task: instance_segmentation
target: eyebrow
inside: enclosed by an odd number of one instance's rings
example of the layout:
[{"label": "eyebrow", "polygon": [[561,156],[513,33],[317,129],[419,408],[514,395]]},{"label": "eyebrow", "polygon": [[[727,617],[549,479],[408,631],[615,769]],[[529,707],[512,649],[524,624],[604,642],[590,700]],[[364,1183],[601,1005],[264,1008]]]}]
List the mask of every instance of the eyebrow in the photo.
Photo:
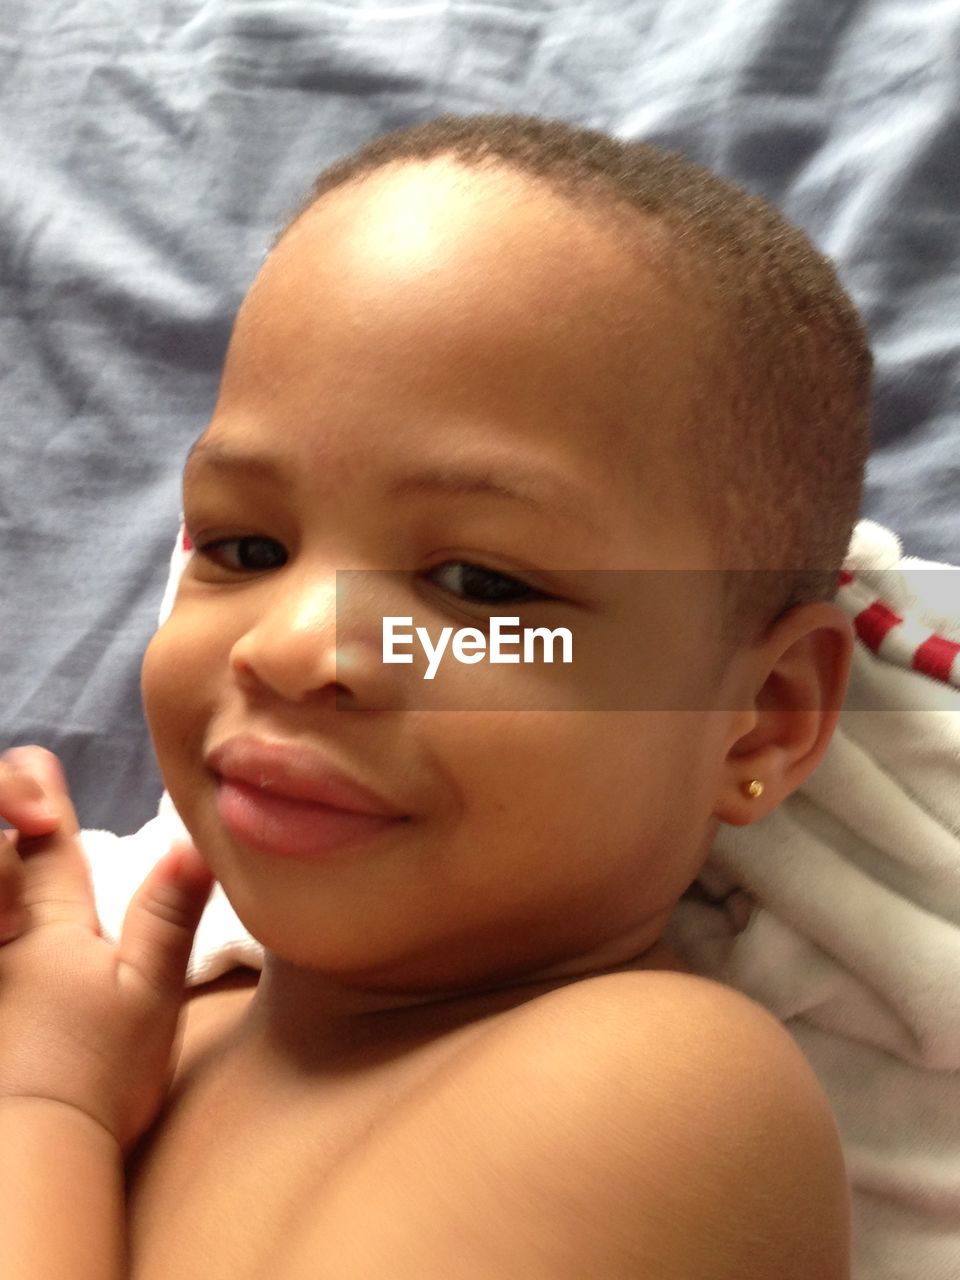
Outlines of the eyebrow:
[{"label": "eyebrow", "polygon": [[[561,515],[577,521],[580,526],[597,530],[597,525],[587,512],[584,498],[559,477],[528,469],[499,472],[487,466],[472,468],[447,465],[422,466],[417,471],[395,478],[386,491],[390,497],[436,492],[459,496],[484,495],[518,502],[550,516]],[[223,472],[253,474],[277,484],[287,483],[282,467],[270,455],[239,450],[199,440],[190,448],[184,470],[184,479],[201,467]]]}]

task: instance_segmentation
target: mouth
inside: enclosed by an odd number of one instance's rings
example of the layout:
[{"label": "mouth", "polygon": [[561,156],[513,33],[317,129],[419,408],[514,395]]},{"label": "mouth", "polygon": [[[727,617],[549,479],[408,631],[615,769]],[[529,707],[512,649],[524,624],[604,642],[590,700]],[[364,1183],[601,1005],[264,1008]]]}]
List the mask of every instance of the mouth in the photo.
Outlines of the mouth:
[{"label": "mouth", "polygon": [[396,805],[329,761],[327,757],[302,744],[271,741],[243,735],[229,739],[209,753],[205,761],[216,779],[218,814],[232,837],[262,852],[282,856],[318,856],[343,847],[367,843],[373,838],[410,820]]},{"label": "mouth", "polygon": [[408,816],[399,807],[341,768],[315,749],[299,743],[262,739],[246,734],[230,738],[207,754],[206,765],[226,781],[236,781],[280,797],[303,801],[366,816],[400,818]]},{"label": "mouth", "polygon": [[221,820],[234,839],[263,853],[284,857],[318,857],[342,848],[356,846],[403,824],[407,819],[367,815],[267,792],[239,781],[219,778],[217,789],[217,808]]}]

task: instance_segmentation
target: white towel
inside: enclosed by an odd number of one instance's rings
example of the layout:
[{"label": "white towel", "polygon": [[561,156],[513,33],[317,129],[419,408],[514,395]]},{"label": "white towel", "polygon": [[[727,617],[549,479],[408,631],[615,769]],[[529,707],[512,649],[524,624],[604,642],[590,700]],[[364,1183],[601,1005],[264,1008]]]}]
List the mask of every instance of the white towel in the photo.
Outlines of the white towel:
[{"label": "white towel", "polygon": [[[854,530],[837,601],[855,620],[857,635],[849,690],[833,740],[814,774],[770,815],[747,827],[722,826],[698,884],[715,903],[682,899],[664,935],[694,971],[739,989],[780,1017],[810,1061],[832,1103],[844,1145],[854,1205],[854,1280],[959,1280],[960,1263],[960,569],[904,556],[895,533],[864,519]],[[130,838],[92,830],[82,832],[104,934],[115,939],[133,892],[183,828],[166,794],[157,817]],[[186,983],[204,983],[238,965],[262,968],[263,948],[246,932],[217,883],[198,929]],[[188,546],[177,543],[160,619],[170,611]]]},{"label": "white towel", "polygon": [[[189,837],[166,791],[161,800],[158,815],[132,835],[122,837],[104,830],[83,830],[80,837],[90,866],[94,893],[103,935],[114,942],[118,941],[124,917],[134,894],[151,869],[177,839]],[[195,936],[185,978],[187,986],[206,983],[239,966],[262,969],[264,947],[250,935],[237,917],[219,882],[215,882]]]}]

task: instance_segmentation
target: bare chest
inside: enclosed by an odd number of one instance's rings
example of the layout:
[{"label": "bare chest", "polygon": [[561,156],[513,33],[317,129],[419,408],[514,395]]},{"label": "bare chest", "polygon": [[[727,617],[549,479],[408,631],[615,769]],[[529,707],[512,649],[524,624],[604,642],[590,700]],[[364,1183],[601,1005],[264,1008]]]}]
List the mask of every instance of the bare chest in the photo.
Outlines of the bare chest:
[{"label": "bare chest", "polygon": [[339,1079],[312,1082],[309,1090],[285,1092],[266,1080],[261,1087],[215,1053],[218,1030],[234,1024],[253,991],[210,997],[199,1035],[185,1031],[180,1070],[165,1107],[149,1135],[127,1163],[127,1215],[131,1280],[274,1280],[277,1255],[288,1252],[292,1238],[308,1229],[323,1204],[324,1186],[347,1160],[355,1164],[376,1152],[384,1126],[441,1063],[481,1030],[476,1023],[412,1049],[398,1058]]},{"label": "bare chest", "polygon": [[[307,1234],[323,1208],[326,1189],[333,1195],[338,1174],[364,1167],[375,1170],[386,1153],[393,1168],[404,1167],[403,1152],[394,1151],[404,1110],[415,1103],[448,1061],[469,1059],[471,1042],[496,1024],[507,1025],[512,1007],[492,1007],[466,1024],[411,1044],[405,1051],[345,1075],[310,1080],[309,1088],[288,1088],[268,1073],[261,1075],[220,1051],[253,995],[257,974],[245,978],[232,974],[188,1005],[180,1064],[164,1109],[127,1165],[127,1216],[131,1280],[276,1280],[278,1262]],[[661,945],[632,968],[684,970],[677,956]]]}]

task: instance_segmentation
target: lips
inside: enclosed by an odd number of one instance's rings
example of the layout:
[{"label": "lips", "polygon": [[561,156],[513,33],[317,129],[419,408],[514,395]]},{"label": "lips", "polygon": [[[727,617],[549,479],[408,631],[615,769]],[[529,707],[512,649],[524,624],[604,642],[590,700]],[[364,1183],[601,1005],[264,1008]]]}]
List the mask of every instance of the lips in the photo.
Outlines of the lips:
[{"label": "lips", "polygon": [[331,763],[329,759],[314,749],[294,743],[267,740],[248,735],[238,735],[217,746],[206,757],[206,764],[224,780],[259,789],[261,793],[322,806],[352,814],[398,819],[408,816],[394,804]]}]

